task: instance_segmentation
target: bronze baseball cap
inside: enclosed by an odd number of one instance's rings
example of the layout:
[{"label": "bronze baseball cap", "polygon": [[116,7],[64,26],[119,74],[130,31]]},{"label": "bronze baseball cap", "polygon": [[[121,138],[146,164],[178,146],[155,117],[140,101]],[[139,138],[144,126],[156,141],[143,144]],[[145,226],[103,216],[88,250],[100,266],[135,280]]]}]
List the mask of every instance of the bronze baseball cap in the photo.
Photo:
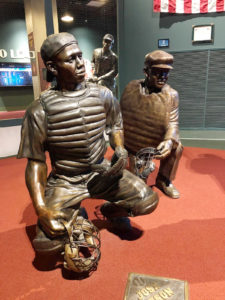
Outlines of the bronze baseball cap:
[{"label": "bronze baseball cap", "polygon": [[44,62],[45,62],[53,57],[63,50],[63,49],[69,45],[74,44],[78,44],[77,40],[76,39],[72,34],[65,32],[61,32],[61,33],[49,35],[44,41],[41,47],[41,56]]},{"label": "bronze baseball cap", "polygon": [[155,50],[155,51],[148,53],[145,57],[145,62],[144,60],[145,66],[152,68],[158,68],[173,69],[172,65],[174,59],[172,55],[164,51],[160,50]]},{"label": "bronze baseball cap", "polygon": [[114,40],[114,37],[110,34],[105,34],[103,38],[103,40],[110,40],[113,44]]}]

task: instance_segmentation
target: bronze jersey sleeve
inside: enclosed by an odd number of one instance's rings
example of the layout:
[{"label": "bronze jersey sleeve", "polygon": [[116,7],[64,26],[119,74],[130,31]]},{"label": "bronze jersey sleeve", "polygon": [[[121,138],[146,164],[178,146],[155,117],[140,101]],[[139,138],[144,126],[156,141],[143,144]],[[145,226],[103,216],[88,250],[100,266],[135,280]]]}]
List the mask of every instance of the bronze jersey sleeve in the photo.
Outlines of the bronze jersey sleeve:
[{"label": "bronze jersey sleeve", "polygon": [[45,118],[45,113],[39,100],[35,100],[28,108],[25,114],[22,126],[21,133],[21,139],[18,153],[17,158],[28,158],[45,162],[46,159],[45,154],[46,129]]}]

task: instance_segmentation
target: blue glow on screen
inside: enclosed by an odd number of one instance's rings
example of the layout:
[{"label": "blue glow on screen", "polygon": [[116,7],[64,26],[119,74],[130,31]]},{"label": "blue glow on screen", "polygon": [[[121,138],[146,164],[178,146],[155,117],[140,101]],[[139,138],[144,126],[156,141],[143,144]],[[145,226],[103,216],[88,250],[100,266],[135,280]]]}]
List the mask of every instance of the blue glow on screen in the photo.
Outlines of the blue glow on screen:
[{"label": "blue glow on screen", "polygon": [[169,45],[169,40],[167,39],[159,39],[158,42],[158,47],[168,47]]},{"label": "blue glow on screen", "polygon": [[18,66],[9,65],[11,66],[1,65],[0,68],[0,87],[4,87],[21,86],[32,86],[32,74],[31,67],[29,66]]}]

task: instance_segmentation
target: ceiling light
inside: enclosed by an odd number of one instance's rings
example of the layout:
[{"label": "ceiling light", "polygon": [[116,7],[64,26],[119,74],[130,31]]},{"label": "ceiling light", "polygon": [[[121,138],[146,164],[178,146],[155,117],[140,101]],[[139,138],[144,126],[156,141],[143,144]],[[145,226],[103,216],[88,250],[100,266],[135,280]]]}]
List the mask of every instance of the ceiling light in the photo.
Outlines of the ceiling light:
[{"label": "ceiling light", "polygon": [[61,17],[61,19],[62,21],[67,22],[71,22],[75,19],[73,17],[67,14]]}]

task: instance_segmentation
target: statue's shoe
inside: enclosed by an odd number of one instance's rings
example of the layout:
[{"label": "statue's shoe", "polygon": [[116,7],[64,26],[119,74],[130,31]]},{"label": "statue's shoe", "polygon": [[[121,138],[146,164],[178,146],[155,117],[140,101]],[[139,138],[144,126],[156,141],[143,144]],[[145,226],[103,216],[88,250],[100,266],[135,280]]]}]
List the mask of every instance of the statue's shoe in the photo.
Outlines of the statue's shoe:
[{"label": "statue's shoe", "polygon": [[163,193],[170,197],[174,199],[176,199],[180,197],[180,193],[179,192],[173,184],[169,180],[165,181],[161,179],[157,179],[156,182],[155,186],[160,189]]},{"label": "statue's shoe", "polygon": [[66,243],[66,237],[64,236],[58,238],[54,238],[50,239],[40,228],[37,224],[36,231],[36,235],[33,241],[33,245],[36,252],[42,254],[40,253],[50,254],[54,254],[59,252],[64,251],[65,241]]},{"label": "statue's shoe", "polygon": [[114,231],[124,232],[128,232],[132,230],[132,225],[131,227],[130,219],[127,217],[118,217],[116,218],[108,219],[108,222],[109,220],[111,226]]},{"label": "statue's shoe", "polygon": [[100,208],[101,213],[109,222],[113,230],[123,232],[132,230],[132,226],[131,225],[130,220],[127,216],[126,217],[127,213],[123,208],[116,206],[112,203],[108,202],[105,202]]}]

